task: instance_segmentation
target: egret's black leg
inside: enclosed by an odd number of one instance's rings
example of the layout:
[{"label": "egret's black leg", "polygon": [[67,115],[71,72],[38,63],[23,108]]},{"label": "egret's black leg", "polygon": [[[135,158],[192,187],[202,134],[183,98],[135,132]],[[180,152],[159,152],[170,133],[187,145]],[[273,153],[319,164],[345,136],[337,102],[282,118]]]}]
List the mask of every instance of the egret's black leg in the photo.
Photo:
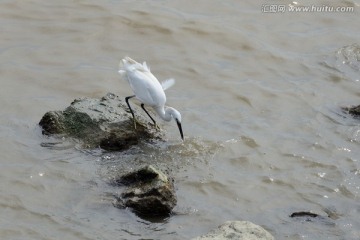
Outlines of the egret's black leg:
[{"label": "egret's black leg", "polygon": [[155,126],[156,128],[157,126],[156,121],[155,121],[145,108],[143,102],[141,105],[142,108],[150,118],[153,122]]},{"label": "egret's black leg", "polygon": [[136,96],[134,95],[130,96],[129,96],[125,98],[125,100],[128,106],[133,118],[134,127],[136,130],[136,125],[134,113],[129,103],[129,99],[133,98],[134,97]]}]

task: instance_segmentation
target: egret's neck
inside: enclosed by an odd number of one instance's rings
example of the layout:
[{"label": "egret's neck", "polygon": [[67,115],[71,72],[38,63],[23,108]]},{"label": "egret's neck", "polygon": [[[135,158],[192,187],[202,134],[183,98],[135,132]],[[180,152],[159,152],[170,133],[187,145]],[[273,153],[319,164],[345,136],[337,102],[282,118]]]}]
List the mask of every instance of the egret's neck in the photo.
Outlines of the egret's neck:
[{"label": "egret's neck", "polygon": [[158,107],[154,108],[155,110],[162,119],[166,121],[170,121],[172,117],[171,115],[172,109],[173,108],[167,107],[166,109],[162,106],[163,107]]}]

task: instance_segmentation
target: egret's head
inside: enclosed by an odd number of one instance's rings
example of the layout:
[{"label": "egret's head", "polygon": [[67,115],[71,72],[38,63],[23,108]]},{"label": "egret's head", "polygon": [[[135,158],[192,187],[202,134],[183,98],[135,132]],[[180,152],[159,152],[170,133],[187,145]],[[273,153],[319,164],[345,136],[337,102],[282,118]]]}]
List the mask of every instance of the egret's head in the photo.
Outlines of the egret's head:
[{"label": "egret's head", "polygon": [[179,129],[182,140],[184,140],[182,128],[181,121],[181,116],[180,111],[179,113],[176,109],[172,109],[174,110],[171,113],[171,115],[175,120]]}]

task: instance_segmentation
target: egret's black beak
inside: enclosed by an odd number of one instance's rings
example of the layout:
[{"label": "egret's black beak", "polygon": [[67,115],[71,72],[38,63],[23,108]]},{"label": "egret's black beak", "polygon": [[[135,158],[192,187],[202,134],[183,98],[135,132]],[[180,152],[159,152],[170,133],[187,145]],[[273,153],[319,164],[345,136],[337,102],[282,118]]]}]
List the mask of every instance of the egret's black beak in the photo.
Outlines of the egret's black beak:
[{"label": "egret's black beak", "polygon": [[182,140],[184,140],[182,128],[181,124],[178,120],[177,118],[176,121],[176,122],[179,129]]}]

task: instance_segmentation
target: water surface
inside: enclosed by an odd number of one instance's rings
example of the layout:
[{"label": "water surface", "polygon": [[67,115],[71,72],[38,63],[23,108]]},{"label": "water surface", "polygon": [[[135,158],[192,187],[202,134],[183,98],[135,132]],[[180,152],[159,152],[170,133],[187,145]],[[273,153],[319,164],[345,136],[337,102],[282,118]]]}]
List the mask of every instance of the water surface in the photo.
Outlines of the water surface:
[{"label": "water surface", "polygon": [[[264,227],[278,239],[360,239],[359,203],[360,183],[360,123],[341,112],[340,107],[360,103],[359,84],[359,1],[336,1],[337,6],[353,6],[355,11],[346,13],[316,12],[266,12],[268,1],[166,1],[4,1],[0,2],[1,37],[0,42],[1,103],[0,120],[0,214],[0,239],[188,239],[205,233],[228,220],[249,220]],[[163,127],[167,132],[167,142],[153,146],[145,144],[130,150],[126,155],[103,152],[99,149],[83,150],[77,143],[67,139],[56,139],[43,136],[37,124],[46,111],[64,109],[74,99],[81,96],[100,97],[109,92],[125,97],[132,94],[130,88],[117,73],[119,60],[127,55],[139,61],[147,61],[153,73],[161,80],[172,77],[176,79],[176,85],[167,91],[168,103],[182,113],[185,142],[181,143],[175,123],[164,123]],[[130,211],[113,208],[111,194],[118,191],[107,184],[109,178],[124,170],[149,162],[172,168],[179,201],[174,215],[161,221],[154,222],[139,218]],[[325,220],[311,222],[288,218],[293,211],[310,210],[325,216]],[[297,5],[325,5],[333,2],[313,1],[298,1]],[[283,5],[295,4],[290,1],[278,1]]]}]

